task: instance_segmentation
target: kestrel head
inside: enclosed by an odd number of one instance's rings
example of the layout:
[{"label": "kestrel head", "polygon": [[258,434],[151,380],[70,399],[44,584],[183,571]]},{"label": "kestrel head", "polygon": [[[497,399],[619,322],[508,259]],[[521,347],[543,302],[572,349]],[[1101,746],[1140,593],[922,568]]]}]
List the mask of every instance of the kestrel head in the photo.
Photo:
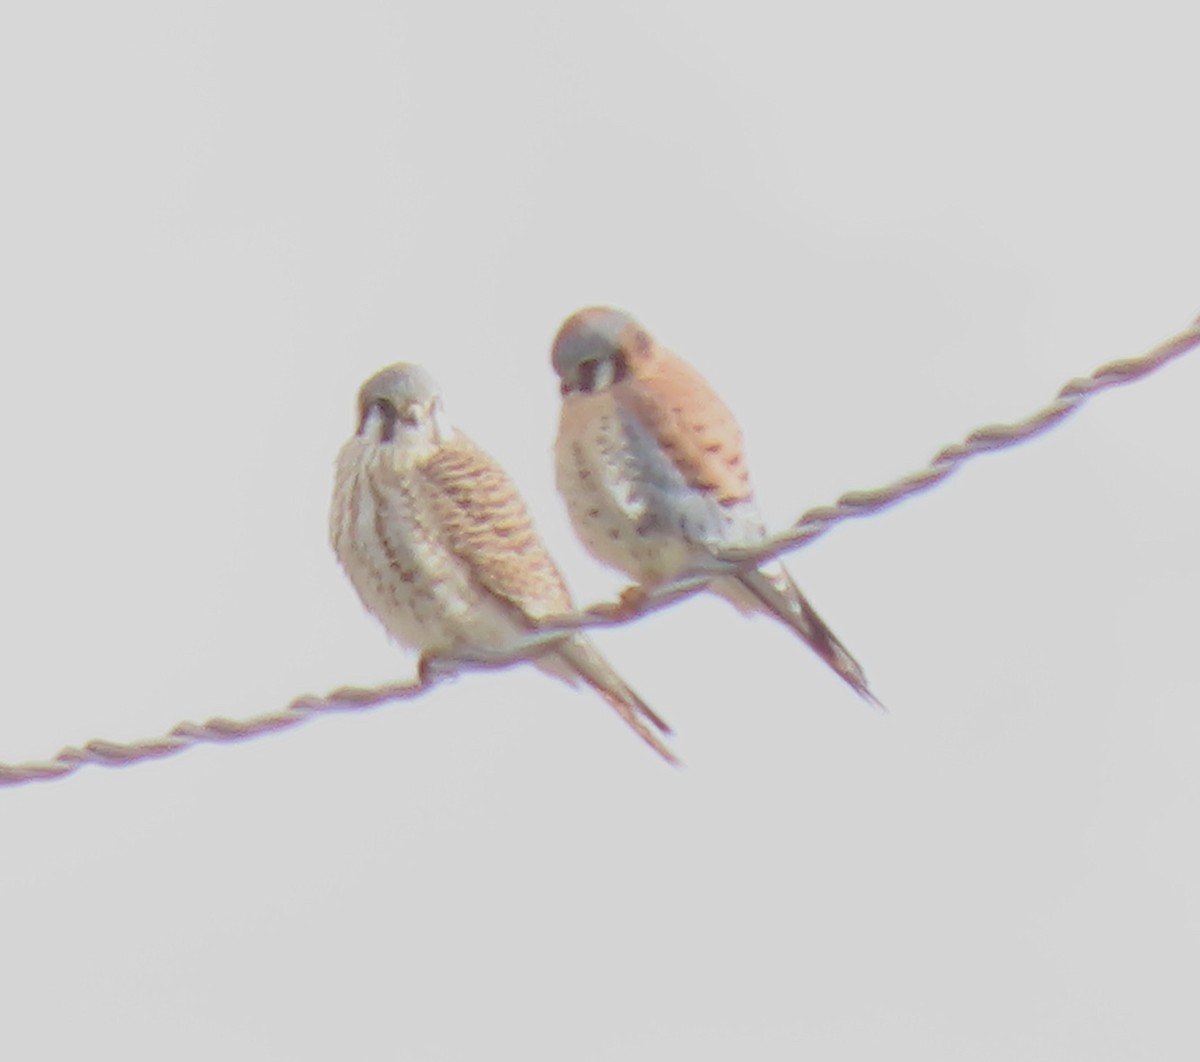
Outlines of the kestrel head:
[{"label": "kestrel head", "polygon": [[561,327],[553,344],[552,365],[560,380],[561,394],[600,392],[619,382],[635,370],[636,362],[652,357],[654,340],[636,320],[622,311],[605,307],[592,307],[577,312],[568,318]]},{"label": "kestrel head", "polygon": [[364,383],[359,392],[358,401],[359,420],[357,434],[364,442],[404,449],[435,449],[453,435],[454,430],[444,411],[440,389],[429,373],[419,366],[407,363],[399,363],[382,370]]}]

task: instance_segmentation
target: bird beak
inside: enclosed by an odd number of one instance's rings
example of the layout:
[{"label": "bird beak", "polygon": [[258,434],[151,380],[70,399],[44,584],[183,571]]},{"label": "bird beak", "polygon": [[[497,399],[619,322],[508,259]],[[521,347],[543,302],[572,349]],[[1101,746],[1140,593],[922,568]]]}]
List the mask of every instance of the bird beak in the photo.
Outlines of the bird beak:
[{"label": "bird beak", "polygon": [[438,446],[447,443],[454,433],[454,429],[439,401],[435,399],[430,406],[430,414],[434,438]]}]

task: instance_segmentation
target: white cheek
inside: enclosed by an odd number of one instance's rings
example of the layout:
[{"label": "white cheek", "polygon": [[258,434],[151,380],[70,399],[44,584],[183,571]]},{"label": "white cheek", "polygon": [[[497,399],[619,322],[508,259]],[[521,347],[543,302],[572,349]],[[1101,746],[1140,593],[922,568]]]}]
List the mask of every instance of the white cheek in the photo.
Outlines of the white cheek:
[{"label": "white cheek", "polygon": [[363,431],[360,433],[364,441],[374,445],[382,444],[382,439],[386,424],[383,414],[377,409],[372,409],[368,414]]},{"label": "white cheek", "polygon": [[605,391],[613,384],[615,377],[615,368],[612,360],[606,358],[598,363],[593,384],[593,391],[598,392]]}]

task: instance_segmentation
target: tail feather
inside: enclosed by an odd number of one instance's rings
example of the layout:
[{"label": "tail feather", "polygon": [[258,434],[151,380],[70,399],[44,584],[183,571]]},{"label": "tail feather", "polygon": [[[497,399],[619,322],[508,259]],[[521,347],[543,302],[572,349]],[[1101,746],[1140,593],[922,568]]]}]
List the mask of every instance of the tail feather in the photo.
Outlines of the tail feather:
[{"label": "tail feather", "polygon": [[672,735],[672,729],[616,672],[585,637],[577,636],[559,644],[548,657],[561,665],[571,678],[579,678],[598,693],[644,741],[669,763],[677,766],[680,761],[646,724],[646,719],[663,735]]},{"label": "tail feather", "polygon": [[[884,709],[882,703],[871,693],[863,669],[804,597],[783,565],[777,564],[739,574],[735,582],[751,595],[754,602],[786,625],[817,653],[820,658],[862,697],[877,708]],[[735,604],[744,607],[739,595],[731,597]]]}]

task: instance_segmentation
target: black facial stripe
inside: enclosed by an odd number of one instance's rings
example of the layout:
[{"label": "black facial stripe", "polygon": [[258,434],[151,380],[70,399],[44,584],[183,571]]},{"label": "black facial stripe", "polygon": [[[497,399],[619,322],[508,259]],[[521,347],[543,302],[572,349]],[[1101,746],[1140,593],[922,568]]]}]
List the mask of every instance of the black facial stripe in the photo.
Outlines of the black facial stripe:
[{"label": "black facial stripe", "polygon": [[383,418],[383,425],[380,437],[382,442],[391,442],[395,436],[398,413],[394,405],[385,399],[378,399],[375,405]]}]

